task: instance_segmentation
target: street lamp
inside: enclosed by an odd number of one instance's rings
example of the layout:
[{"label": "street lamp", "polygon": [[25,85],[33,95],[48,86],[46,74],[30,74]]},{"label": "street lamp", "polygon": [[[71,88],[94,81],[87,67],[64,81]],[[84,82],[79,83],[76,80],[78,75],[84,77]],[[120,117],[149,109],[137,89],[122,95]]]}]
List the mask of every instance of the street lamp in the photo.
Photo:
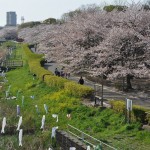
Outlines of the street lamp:
[{"label": "street lamp", "polygon": [[101,105],[103,108],[103,81],[104,77],[103,79],[104,74],[102,74],[102,84],[101,97]]},{"label": "street lamp", "polygon": [[[99,98],[97,99],[101,100],[101,105],[103,108],[104,94],[104,76],[105,76],[107,75],[103,73],[101,76],[101,84],[94,84],[95,96],[94,94],[95,98],[95,106],[96,104],[96,99]],[[100,93],[100,95],[99,97],[97,93]],[[99,86],[99,90],[98,88]]]}]

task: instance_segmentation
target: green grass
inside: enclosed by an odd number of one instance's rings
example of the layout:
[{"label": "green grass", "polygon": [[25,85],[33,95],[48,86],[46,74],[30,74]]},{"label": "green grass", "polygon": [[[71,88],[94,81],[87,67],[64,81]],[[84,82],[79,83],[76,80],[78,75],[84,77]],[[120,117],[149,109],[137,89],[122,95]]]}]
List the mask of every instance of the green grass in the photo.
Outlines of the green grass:
[{"label": "green grass", "polygon": [[[7,124],[6,131],[10,126],[15,128],[18,122],[18,118],[16,114],[16,105],[20,105],[21,109],[21,114],[23,117],[23,122],[21,126],[24,130],[29,129],[33,129],[35,133],[30,135],[23,135],[23,149],[43,149],[43,150],[49,147],[51,140],[51,128],[54,126],[59,126],[59,129],[67,130],[67,124],[70,124],[89,134],[94,137],[107,143],[121,150],[149,150],[150,144],[150,132],[140,130],[141,124],[137,122],[130,124],[125,124],[125,118],[123,114],[117,113],[111,109],[107,109],[88,107],[81,104],[81,99],[73,96],[68,95],[64,90],[59,90],[55,87],[51,88],[49,87],[43,82],[37,79],[33,80],[32,72],[31,74],[27,65],[22,68],[13,70],[7,73],[8,82],[5,84],[3,86],[0,93],[0,121],[5,115],[7,119]],[[20,149],[18,145],[18,136],[16,131],[16,135],[10,136],[0,136],[0,149],[4,150],[10,147],[13,149]],[[46,113],[45,112],[43,105],[47,103],[48,109],[48,114],[46,114],[45,130],[43,133],[40,129],[42,116]],[[5,92],[11,84],[10,93],[11,96],[16,96],[18,91],[20,91],[17,100],[5,100]],[[51,118],[53,113],[59,114],[59,121],[57,124],[55,118]],[[72,117],[70,121],[66,116],[68,110],[71,110]],[[36,113],[35,105],[38,105],[39,110],[39,114]],[[32,95],[36,96],[34,100],[29,97]],[[24,105],[22,105],[22,96],[24,96]]]}]

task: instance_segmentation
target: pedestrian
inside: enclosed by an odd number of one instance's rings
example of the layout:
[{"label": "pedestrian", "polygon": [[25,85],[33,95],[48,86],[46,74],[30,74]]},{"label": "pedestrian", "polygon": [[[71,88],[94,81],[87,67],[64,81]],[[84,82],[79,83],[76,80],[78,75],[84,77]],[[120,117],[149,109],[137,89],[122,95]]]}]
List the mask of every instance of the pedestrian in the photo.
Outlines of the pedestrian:
[{"label": "pedestrian", "polygon": [[58,70],[59,69],[55,68],[55,73],[56,77],[58,74]]},{"label": "pedestrian", "polygon": [[66,75],[68,79],[70,76],[70,72],[66,73],[68,75]]},{"label": "pedestrian", "polygon": [[81,76],[78,82],[79,84],[83,85],[84,84],[84,80],[83,80],[82,76]]},{"label": "pedestrian", "polygon": [[64,77],[64,73],[63,66],[60,72],[60,76],[63,77]]}]

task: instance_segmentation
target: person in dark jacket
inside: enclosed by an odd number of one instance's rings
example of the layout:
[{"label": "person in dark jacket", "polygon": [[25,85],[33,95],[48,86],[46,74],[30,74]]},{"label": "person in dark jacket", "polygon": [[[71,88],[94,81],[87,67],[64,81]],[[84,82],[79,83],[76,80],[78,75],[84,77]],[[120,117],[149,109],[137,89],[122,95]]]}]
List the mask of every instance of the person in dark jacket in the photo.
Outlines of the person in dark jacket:
[{"label": "person in dark jacket", "polygon": [[58,70],[59,69],[55,68],[55,73],[56,77],[58,74]]},{"label": "person in dark jacket", "polygon": [[79,84],[83,85],[84,84],[84,80],[83,80],[82,76],[81,76],[78,82]]}]

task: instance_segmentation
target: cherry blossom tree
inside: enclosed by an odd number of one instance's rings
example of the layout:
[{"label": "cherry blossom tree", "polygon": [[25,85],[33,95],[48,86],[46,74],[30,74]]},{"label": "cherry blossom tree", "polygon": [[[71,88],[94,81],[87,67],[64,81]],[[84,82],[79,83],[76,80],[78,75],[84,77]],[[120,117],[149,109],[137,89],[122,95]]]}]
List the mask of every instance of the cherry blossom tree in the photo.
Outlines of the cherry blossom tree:
[{"label": "cherry blossom tree", "polygon": [[79,72],[85,70],[92,75],[97,76],[104,74],[110,79],[118,78],[122,77],[127,79],[127,87],[128,89],[132,88],[130,81],[131,77],[150,77],[150,59],[150,11],[143,9],[142,5],[133,3],[133,4],[127,7],[125,11],[119,11],[115,10],[108,12],[98,7],[91,6],[83,7],[77,11],[72,12],[68,17],[65,13],[65,18],[64,23],[60,24],[52,25],[44,25],[42,24],[38,26],[31,28],[24,28],[19,31],[19,37],[23,38],[28,43],[37,44],[37,52],[45,54],[46,59],[54,60],[72,71]]},{"label": "cherry blossom tree", "polygon": [[4,28],[0,30],[0,37],[3,38],[10,40],[13,40],[17,38],[18,37],[17,28],[18,27],[4,27]]}]

